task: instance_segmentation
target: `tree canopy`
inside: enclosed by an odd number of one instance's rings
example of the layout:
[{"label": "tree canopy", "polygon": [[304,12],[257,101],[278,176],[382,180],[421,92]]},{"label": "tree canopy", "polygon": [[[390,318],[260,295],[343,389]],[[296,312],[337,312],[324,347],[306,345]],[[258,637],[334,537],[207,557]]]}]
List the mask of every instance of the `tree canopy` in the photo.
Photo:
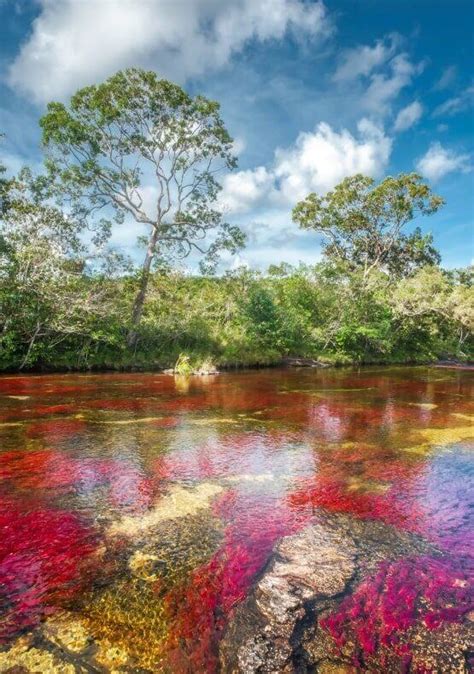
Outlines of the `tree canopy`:
[{"label": "tree canopy", "polygon": [[360,174],[346,178],[324,196],[311,193],[293,208],[293,219],[301,228],[314,230],[322,234],[326,241],[324,252],[328,258],[348,264],[350,268],[363,270],[365,276],[375,268],[383,269],[399,277],[421,266],[440,263],[440,256],[433,246],[432,236],[428,234],[423,236],[418,228],[411,234],[405,234],[403,230],[416,216],[434,214],[444,203],[442,198],[432,193],[430,188],[419,175],[412,173],[386,178],[377,185],[374,179]]},{"label": "tree canopy", "polygon": [[72,207],[74,216],[80,220],[102,217],[99,222],[103,232],[109,230],[108,212],[112,210],[115,222],[122,223],[128,215],[146,230],[146,252],[141,275],[141,283],[134,306],[132,323],[135,328],[141,317],[151,264],[165,257],[182,258],[194,252],[205,256],[205,263],[213,265],[220,249],[236,250],[244,243],[240,229],[225,222],[215,203],[220,187],[216,176],[220,171],[234,169],[236,160],[232,153],[232,140],[220,116],[218,103],[201,96],[191,97],[177,85],[157,77],[156,73],[134,68],[119,72],[101,84],[83,88],[72,97],[68,106],[57,102],[50,103],[46,114],[41,120],[49,174],[62,196],[66,196]]}]

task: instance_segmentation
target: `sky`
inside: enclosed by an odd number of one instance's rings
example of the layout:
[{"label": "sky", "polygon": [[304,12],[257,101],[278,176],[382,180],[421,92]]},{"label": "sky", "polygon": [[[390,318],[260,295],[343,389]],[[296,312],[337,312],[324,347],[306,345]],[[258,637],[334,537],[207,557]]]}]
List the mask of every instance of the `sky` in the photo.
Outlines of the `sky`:
[{"label": "sky", "polygon": [[[123,67],[141,66],[178,83],[192,94],[200,93],[219,101],[226,125],[234,139],[239,168],[223,177],[220,203],[229,221],[240,225],[249,239],[246,247],[239,255],[223,257],[222,270],[244,265],[263,270],[282,261],[313,264],[321,258],[321,239],[314,233],[300,231],[290,218],[293,205],[312,191],[322,195],[346,176],[361,172],[378,179],[401,172],[418,171],[447,202],[440,212],[413,223],[432,235],[447,268],[469,265],[474,258],[474,100],[473,49],[474,4],[469,0],[213,0],[0,0],[0,132],[5,134],[0,157],[13,173],[26,163],[41,171],[42,155],[38,122],[49,100],[65,100],[80,87],[100,82]],[[128,221],[114,230],[112,245],[139,260],[142,253],[136,246],[137,227]]]}]

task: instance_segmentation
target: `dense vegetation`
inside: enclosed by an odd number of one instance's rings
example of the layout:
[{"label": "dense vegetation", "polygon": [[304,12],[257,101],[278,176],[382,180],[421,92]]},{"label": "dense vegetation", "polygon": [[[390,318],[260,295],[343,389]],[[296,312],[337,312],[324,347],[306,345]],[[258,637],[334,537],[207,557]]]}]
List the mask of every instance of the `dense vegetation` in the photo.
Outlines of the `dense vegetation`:
[{"label": "dense vegetation", "polygon": [[[274,265],[264,274],[242,269],[218,276],[212,274],[220,249],[236,250],[244,244],[243,233],[225,222],[217,206],[217,168],[233,169],[232,142],[219,116],[219,105],[202,97],[190,98],[179,87],[157,79],[156,75],[134,69],[118,74],[101,85],[80,90],[72,99],[69,107],[53,102],[41,122],[46,153],[45,174],[34,177],[27,169],[12,178],[0,167],[0,368],[171,367],[179,357],[182,368],[277,363],[285,356],[309,357],[336,363],[421,362],[442,358],[472,359],[474,316],[473,270],[443,271],[431,237],[416,229],[407,235],[405,229],[416,216],[430,215],[444,204],[416,174],[403,174],[378,183],[360,174],[346,179],[325,196],[311,194],[293,209],[294,224],[318,232],[325,242],[323,260],[313,266]],[[146,226],[144,266],[137,268],[108,248],[108,239],[113,226]],[[197,251],[202,254],[202,274],[191,276],[177,271],[175,261]],[[150,208],[143,195],[152,175],[154,179],[154,206]]]}]

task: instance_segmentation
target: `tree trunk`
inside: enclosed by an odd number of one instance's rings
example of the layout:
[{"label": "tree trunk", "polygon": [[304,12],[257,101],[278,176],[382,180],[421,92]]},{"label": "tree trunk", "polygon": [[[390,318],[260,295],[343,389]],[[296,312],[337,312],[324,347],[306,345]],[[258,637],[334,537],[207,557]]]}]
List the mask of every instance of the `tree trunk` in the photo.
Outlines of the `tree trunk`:
[{"label": "tree trunk", "polygon": [[155,253],[158,234],[158,230],[154,229],[149,241],[143,265],[139,288],[133,304],[131,327],[127,339],[127,344],[131,349],[136,343],[138,334],[137,329],[141,319],[150,275],[151,266]]}]

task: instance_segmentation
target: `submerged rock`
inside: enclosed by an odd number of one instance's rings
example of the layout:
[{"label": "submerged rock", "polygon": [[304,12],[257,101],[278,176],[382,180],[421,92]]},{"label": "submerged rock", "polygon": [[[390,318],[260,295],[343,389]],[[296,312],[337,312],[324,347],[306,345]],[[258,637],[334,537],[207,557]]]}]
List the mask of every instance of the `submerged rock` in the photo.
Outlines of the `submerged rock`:
[{"label": "submerged rock", "polygon": [[354,574],[357,549],[351,537],[340,531],[330,529],[325,525],[316,523],[297,534],[284,538],[276,548],[273,560],[247,601],[239,608],[223,642],[221,652],[222,670],[228,672],[294,672],[292,664],[294,647],[293,638],[297,627],[305,618],[307,605],[319,599],[323,600],[341,593]]},{"label": "submerged rock", "polygon": [[47,651],[30,646],[24,638],[20,638],[12,647],[9,651],[0,653],[0,672],[8,672],[12,674],[22,674],[26,672],[46,674],[75,674],[77,670],[72,664],[59,661],[54,654]]},{"label": "submerged rock", "polygon": [[149,530],[158,525],[162,522],[194,514],[202,510],[210,508],[212,500],[216,495],[223,491],[222,487],[216,484],[203,482],[192,488],[186,488],[176,484],[162,497],[158,500],[157,504],[144,515],[126,516],[111,525],[108,532],[112,536],[138,537],[147,534]]},{"label": "submerged rock", "polygon": [[162,522],[153,529],[145,542],[141,541],[140,547],[133,552],[128,561],[128,567],[133,576],[152,583],[158,580],[175,583],[183,581],[192,570],[206,563],[218,547],[222,539],[222,527],[221,522],[206,510],[201,510],[197,514]]},{"label": "submerged rock", "polygon": [[[289,674],[295,672],[356,672],[353,661],[354,643],[335,644],[331,633],[320,624],[341,604],[343,598],[357,588],[364,578],[370,577],[383,561],[400,559],[408,555],[435,553],[432,547],[418,537],[406,534],[378,522],[357,520],[345,515],[332,515],[319,513],[312,524],[298,533],[282,539],[275,549],[272,558],[248,597],[236,610],[223,638],[220,649],[221,671],[230,674]],[[444,655],[444,661],[459,662],[463,655]],[[423,650],[418,640],[418,654]],[[396,668],[385,671],[402,671]],[[464,643],[459,636],[458,643]]]},{"label": "submerged rock", "polygon": [[49,618],[45,623],[43,627],[43,637],[58,647],[72,653],[81,653],[86,650],[92,640],[82,619],[72,613],[65,611],[61,611]]},{"label": "submerged rock", "polygon": [[452,623],[439,628],[434,635],[432,631],[423,626],[419,626],[410,636],[413,654],[413,671],[419,671],[440,672],[454,674],[464,674],[469,671],[466,656],[469,652],[474,653],[474,625],[464,625]]}]

